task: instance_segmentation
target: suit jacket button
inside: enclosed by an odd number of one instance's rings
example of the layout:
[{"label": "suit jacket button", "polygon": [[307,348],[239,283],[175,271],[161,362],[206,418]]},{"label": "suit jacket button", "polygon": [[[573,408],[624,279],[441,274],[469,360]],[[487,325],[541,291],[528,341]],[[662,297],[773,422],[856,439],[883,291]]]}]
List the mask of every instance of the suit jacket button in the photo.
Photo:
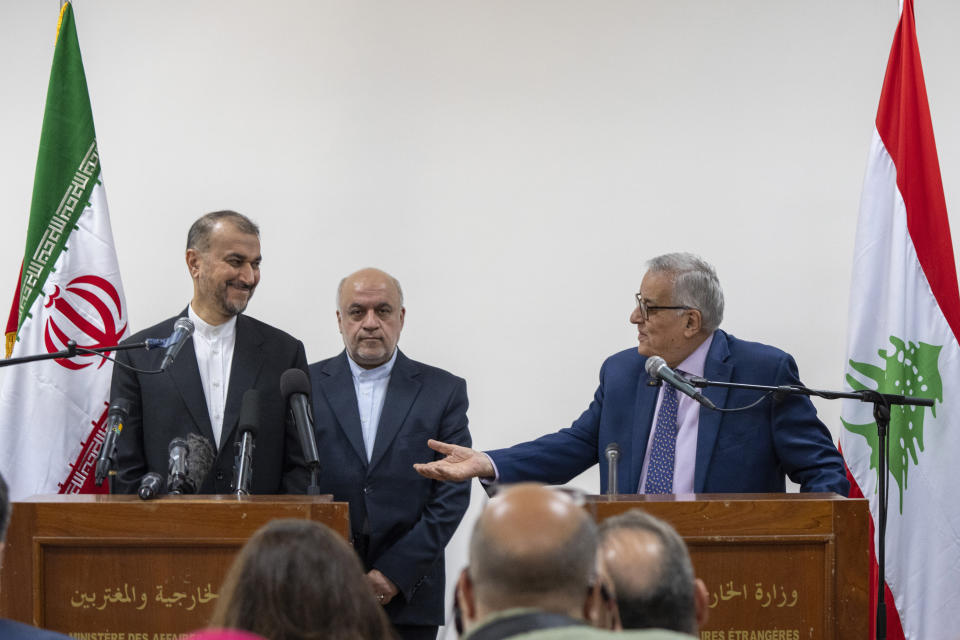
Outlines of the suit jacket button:
[{"label": "suit jacket button", "polygon": [[224,474],[222,470],[220,471],[218,471],[216,475],[216,480],[221,481],[224,479]]},{"label": "suit jacket button", "polygon": [[365,486],[363,489],[363,493],[365,494],[369,494],[373,491],[372,490],[369,486]]}]

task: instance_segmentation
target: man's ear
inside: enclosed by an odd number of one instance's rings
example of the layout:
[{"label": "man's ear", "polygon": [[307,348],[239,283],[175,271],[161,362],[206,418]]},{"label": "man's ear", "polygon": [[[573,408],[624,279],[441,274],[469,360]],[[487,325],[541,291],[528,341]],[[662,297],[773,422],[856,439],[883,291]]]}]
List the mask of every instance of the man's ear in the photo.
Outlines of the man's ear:
[{"label": "man's ear", "polygon": [[186,250],[185,261],[192,279],[196,279],[199,271],[199,261],[200,257],[198,252],[194,249],[191,248]]},{"label": "man's ear", "polygon": [[685,318],[684,333],[688,336],[693,336],[701,332],[702,326],[702,316],[700,311],[696,309],[691,309],[686,311],[685,312]]},{"label": "man's ear", "polygon": [[474,587],[468,572],[469,567],[465,567],[461,572],[456,588],[456,598],[461,614],[464,627],[465,630],[471,628],[477,616]]},{"label": "man's ear", "polygon": [[589,587],[584,607],[583,617],[593,626],[598,628],[617,631],[622,630],[622,626],[617,605],[611,586],[604,578],[600,577]]},{"label": "man's ear", "polygon": [[703,580],[696,578],[694,586],[694,600],[697,624],[699,629],[703,628],[707,622],[709,614],[709,596],[707,588]]}]

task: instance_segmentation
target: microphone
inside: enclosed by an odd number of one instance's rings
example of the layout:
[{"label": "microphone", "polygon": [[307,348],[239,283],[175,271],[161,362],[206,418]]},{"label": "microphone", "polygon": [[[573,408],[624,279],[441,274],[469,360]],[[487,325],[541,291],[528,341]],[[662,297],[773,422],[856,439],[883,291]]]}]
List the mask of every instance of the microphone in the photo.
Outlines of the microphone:
[{"label": "microphone", "polygon": [[238,451],[235,462],[235,470],[233,486],[237,495],[249,495],[252,478],[253,451],[260,421],[259,408],[259,391],[255,389],[249,389],[243,395],[238,426],[241,440],[235,444]]},{"label": "microphone", "polygon": [[139,485],[138,494],[142,500],[149,500],[155,498],[162,492],[163,484],[162,476],[155,472],[150,472],[143,476]]},{"label": "microphone", "polygon": [[310,383],[306,373],[297,368],[291,368],[283,373],[280,380],[281,392],[287,402],[297,428],[306,463],[310,466],[319,465],[319,457],[314,432],[314,426],[310,401]]},{"label": "microphone", "polygon": [[163,371],[172,363],[187,340],[192,334],[194,330],[194,325],[187,317],[181,317],[176,320],[174,327],[174,331],[171,336],[167,339],[165,352],[161,363],[160,370]]},{"label": "microphone", "polygon": [[173,438],[169,445],[169,462],[167,482],[167,489],[170,494],[176,495],[185,493],[185,487],[187,476],[187,458],[189,454],[189,447],[185,439],[180,437]]},{"label": "microphone", "polygon": [[189,433],[186,439],[189,452],[187,459],[185,493],[195,494],[199,492],[207,476],[214,464],[216,456],[215,450],[209,439],[194,433]]},{"label": "microphone", "polygon": [[695,400],[703,406],[712,409],[716,409],[715,405],[685,379],[668,366],[663,358],[659,356],[651,356],[646,361],[645,368],[648,374],[652,377],[664,380],[681,392]]},{"label": "microphone", "polygon": [[320,495],[319,481],[320,467],[319,456],[315,436],[310,397],[310,383],[306,373],[299,368],[291,368],[283,373],[280,380],[280,390],[288,405],[290,413],[297,429],[306,465],[310,471],[310,482],[307,488],[307,495]]},{"label": "microphone", "polygon": [[131,401],[124,398],[119,398],[109,407],[105,437],[100,449],[95,470],[95,485],[99,487],[113,467],[115,462],[117,441],[123,428],[123,424],[128,418]]},{"label": "microphone", "polygon": [[608,478],[607,495],[614,495],[618,493],[617,489],[618,479],[618,468],[620,452],[619,444],[612,442],[607,445],[605,452],[605,456],[607,460],[608,468]]}]

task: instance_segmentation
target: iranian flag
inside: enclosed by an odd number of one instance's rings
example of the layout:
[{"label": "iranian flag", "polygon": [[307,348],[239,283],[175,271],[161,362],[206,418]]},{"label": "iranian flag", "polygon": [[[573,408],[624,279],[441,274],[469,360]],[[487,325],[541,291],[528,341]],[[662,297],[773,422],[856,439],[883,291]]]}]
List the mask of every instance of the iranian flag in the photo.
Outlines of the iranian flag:
[{"label": "iranian flag", "polygon": [[[82,349],[114,345],[127,333],[126,308],[110,224],[91,109],[71,4],[65,3],[61,9],[45,109],[24,255],[7,331],[7,355],[15,357],[59,352],[72,340]],[[47,360],[8,368],[0,398],[0,469],[9,484],[12,500],[35,494],[92,492],[93,473],[106,421],[112,362],[94,354],[83,354],[70,359]]]},{"label": "iranian flag", "polygon": [[[934,407],[892,407],[889,449],[889,513],[886,531],[887,629],[888,638],[956,638],[960,633],[960,501],[954,488],[960,454],[960,297],[950,231],[916,36],[912,0],[905,0],[885,74],[864,184],[856,238],[849,315],[847,382],[855,390],[869,389],[934,400]],[[841,446],[853,483],[851,494],[869,499],[872,525],[878,524],[878,438],[871,405],[844,401]],[[877,531],[873,526],[874,590],[876,595],[876,565]]]}]

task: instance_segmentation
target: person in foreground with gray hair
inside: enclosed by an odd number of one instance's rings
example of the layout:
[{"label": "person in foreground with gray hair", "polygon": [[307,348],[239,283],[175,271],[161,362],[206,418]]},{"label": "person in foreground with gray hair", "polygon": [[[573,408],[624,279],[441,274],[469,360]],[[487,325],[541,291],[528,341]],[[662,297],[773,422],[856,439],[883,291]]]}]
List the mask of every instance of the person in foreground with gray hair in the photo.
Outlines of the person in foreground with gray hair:
[{"label": "person in foreground with gray hair", "polygon": [[662,628],[697,636],[699,630],[706,622],[709,609],[707,588],[701,579],[696,578],[686,545],[674,528],[667,523],[639,509],[634,509],[605,520],[600,524],[598,558],[602,571],[613,584],[620,621],[624,629]]},{"label": "person in foreground with gray hair", "polygon": [[465,631],[464,640],[499,640],[505,638],[540,640],[582,639],[612,637],[664,640],[687,638],[669,631],[653,630],[613,633],[619,626],[610,598],[610,587],[604,574],[598,571],[597,527],[585,510],[569,494],[531,483],[508,487],[491,499],[475,524],[469,548],[469,565],[461,572],[456,595]]},{"label": "person in foreground with gray hair", "polygon": [[485,453],[433,440],[428,444],[446,457],[414,468],[421,474],[438,480],[461,481],[477,476],[486,482],[511,483],[532,480],[555,484],[564,484],[599,461],[602,493],[607,491],[607,447],[615,442],[619,448],[619,474],[614,493],[676,494],[732,492],[736,493],[785,492],[785,474],[807,492],[835,492],[845,496],[849,488],[840,454],[810,400],[806,396],[788,395],[779,398],[759,391],[712,386],[703,390],[700,402],[660,378],[701,377],[711,381],[775,386],[800,384],[796,363],[789,354],[768,345],[741,340],[720,329],[724,308],[723,293],[713,266],[687,252],[661,255],[649,261],[629,321],[637,327],[638,346],[610,356],[600,369],[600,384],[589,407],[570,427],[525,443]]}]

